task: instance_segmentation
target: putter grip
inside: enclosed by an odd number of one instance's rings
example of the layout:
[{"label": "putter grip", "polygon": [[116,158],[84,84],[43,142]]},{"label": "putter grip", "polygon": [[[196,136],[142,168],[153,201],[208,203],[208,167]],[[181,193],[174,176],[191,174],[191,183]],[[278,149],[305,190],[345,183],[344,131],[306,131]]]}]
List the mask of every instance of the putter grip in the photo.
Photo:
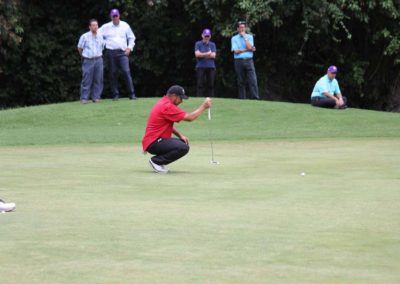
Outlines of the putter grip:
[{"label": "putter grip", "polygon": [[211,120],[211,110],[212,109],[208,108],[208,120]]}]

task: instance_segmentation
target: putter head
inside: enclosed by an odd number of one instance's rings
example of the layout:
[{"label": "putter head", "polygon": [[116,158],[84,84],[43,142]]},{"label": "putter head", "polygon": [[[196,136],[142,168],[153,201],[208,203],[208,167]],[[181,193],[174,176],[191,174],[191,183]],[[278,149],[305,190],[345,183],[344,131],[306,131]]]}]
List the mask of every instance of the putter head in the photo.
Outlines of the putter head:
[{"label": "putter head", "polygon": [[212,160],[209,162],[214,165],[219,165],[220,163],[218,161]]}]

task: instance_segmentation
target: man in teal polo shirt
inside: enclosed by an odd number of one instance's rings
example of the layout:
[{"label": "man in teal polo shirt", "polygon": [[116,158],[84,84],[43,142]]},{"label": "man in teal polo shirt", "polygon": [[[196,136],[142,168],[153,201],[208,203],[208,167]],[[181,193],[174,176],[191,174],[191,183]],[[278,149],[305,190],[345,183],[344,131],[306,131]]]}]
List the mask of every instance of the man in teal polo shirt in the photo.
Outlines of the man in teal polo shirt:
[{"label": "man in teal polo shirt", "polygon": [[315,85],[311,97],[311,102],[312,106],[318,107],[331,108],[343,109],[347,108],[347,98],[342,95],[339,86],[337,79],[336,81],[337,67],[333,65],[327,69],[327,74],[320,78]]},{"label": "man in teal polo shirt", "polygon": [[257,80],[255,68],[253,60],[253,54],[256,50],[254,43],[253,35],[246,32],[246,22],[239,21],[237,27],[238,34],[231,38],[231,49],[234,54],[234,63],[235,71],[237,76],[239,91],[239,99],[246,99],[246,85],[249,85],[250,98],[259,100]]}]

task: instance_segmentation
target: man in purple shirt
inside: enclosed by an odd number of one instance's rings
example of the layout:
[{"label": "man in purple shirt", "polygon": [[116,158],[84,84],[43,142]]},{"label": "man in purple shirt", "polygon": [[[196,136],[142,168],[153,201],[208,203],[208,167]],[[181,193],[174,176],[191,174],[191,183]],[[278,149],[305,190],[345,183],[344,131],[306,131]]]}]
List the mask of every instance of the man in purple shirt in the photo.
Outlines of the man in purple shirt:
[{"label": "man in purple shirt", "polygon": [[197,62],[196,67],[197,89],[197,96],[208,97],[214,97],[214,85],[216,70],[215,62],[216,54],[216,46],[214,42],[210,41],[211,37],[211,33],[210,29],[204,29],[202,33],[202,40],[195,43],[195,55]]}]

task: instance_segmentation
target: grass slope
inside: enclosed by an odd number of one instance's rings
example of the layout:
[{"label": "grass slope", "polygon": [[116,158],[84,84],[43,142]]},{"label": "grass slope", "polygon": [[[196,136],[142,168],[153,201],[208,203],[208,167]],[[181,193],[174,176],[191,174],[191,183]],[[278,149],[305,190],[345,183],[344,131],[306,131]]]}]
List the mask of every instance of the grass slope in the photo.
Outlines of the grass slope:
[{"label": "grass slope", "polygon": [[[212,127],[214,139],[227,141],[279,139],[356,137],[400,137],[400,115],[395,113],[388,113],[354,109],[339,111],[313,108],[308,105],[273,102],[245,101],[225,99],[214,99]],[[133,101],[121,100],[117,102],[106,100],[99,104],[81,105],[77,102],[71,103],[40,106],[0,111],[0,146],[29,145],[42,145],[92,143],[139,143],[143,134],[149,111],[156,100],[156,98]],[[204,114],[203,117],[191,124],[181,123],[178,127],[194,141],[208,141],[207,118]],[[182,108],[188,111],[192,111],[200,104],[201,100],[196,98],[192,98],[183,104]]]}]

